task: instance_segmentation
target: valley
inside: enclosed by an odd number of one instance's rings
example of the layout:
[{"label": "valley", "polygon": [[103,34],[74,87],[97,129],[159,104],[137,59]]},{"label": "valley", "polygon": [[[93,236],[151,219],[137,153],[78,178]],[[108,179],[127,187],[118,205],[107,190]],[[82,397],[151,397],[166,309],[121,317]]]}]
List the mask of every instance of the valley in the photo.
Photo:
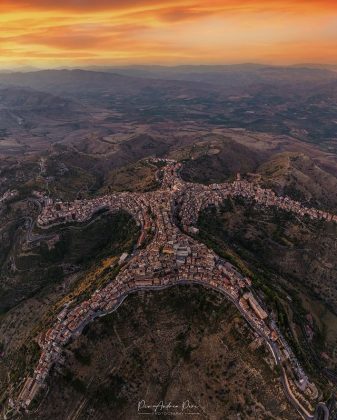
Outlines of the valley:
[{"label": "valley", "polygon": [[[27,411],[22,394],[19,416],[49,416],[52,409],[60,419],[67,409],[74,419],[94,415],[104,420],[113,408],[118,418],[137,418],[137,402],[145,395],[148,404],[168,398],[182,403],[194,395],[193,402],[208,416],[235,418],[238,411],[246,418],[293,418],[323,416],[321,400],[333,419],[336,390],[336,265],[335,261],[336,239],[337,168],[334,94],[336,81],[333,70],[249,68],[236,69],[168,69],[165,75],[158,69],[120,69],[100,71],[71,70],[0,74],[0,267],[0,398],[3,415],[17,417],[17,400],[27,378],[34,377],[45,333],[54,329],[56,318],[65,308],[70,314],[90,302],[97,292],[127,286],[111,300],[109,309],[98,306],[104,317],[90,316],[76,326],[60,349],[61,358],[47,360],[48,374]],[[211,284],[202,270],[214,261],[215,272],[225,262],[228,270],[210,281],[221,281],[212,288],[234,288],[224,296],[202,286]],[[135,285],[123,280],[127,266],[145,284]],[[167,317],[172,318],[173,335],[151,334],[151,324],[155,330],[167,329]],[[287,352],[291,359],[277,364],[278,350],[271,351],[276,344],[285,360]],[[301,377],[309,391],[303,393],[296,384]],[[285,378],[289,379],[294,398],[287,396]],[[169,289],[156,291],[167,276]],[[269,398],[263,400],[255,390],[264,389]],[[221,354],[226,367],[224,373],[217,361]],[[200,261],[186,264],[195,252]],[[266,312],[268,323],[255,321]],[[136,377],[141,373],[146,379],[140,384]],[[138,328],[145,334],[136,341]],[[233,405],[233,399],[239,392],[238,405]],[[255,301],[262,308],[254,313]],[[206,358],[211,352],[213,366]],[[190,381],[196,374],[200,381]],[[157,382],[150,377],[160,375]]]}]

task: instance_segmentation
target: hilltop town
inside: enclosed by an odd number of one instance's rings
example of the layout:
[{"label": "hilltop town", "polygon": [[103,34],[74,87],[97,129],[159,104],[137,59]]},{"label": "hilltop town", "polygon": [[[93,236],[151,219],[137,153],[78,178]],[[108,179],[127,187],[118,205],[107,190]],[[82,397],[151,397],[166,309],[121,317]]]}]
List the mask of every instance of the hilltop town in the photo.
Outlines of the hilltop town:
[{"label": "hilltop town", "polygon": [[88,323],[115,310],[131,292],[148,289],[159,289],[181,284],[197,283],[216,290],[222,294],[234,304],[255,332],[256,336],[263,339],[274,357],[276,366],[279,366],[286,394],[292,401],[300,413],[307,418],[311,417],[319,395],[316,386],[311,383],[279,330],[273,317],[259,297],[255,296],[251,279],[241,274],[233,265],[221,258],[206,246],[195,239],[198,230],[195,226],[201,210],[211,205],[219,206],[228,197],[242,197],[262,206],[272,206],[297,215],[337,223],[337,216],[320,210],[306,207],[287,197],[279,197],[271,190],[262,188],[258,185],[241,179],[239,174],[234,182],[219,184],[203,185],[184,182],[179,175],[181,164],[172,160],[152,159],[152,163],[157,163],[162,167],[161,187],[156,191],[141,193],[123,193],[106,195],[89,200],[77,200],[71,203],[66,202],[47,200],[37,221],[39,229],[47,229],[55,225],[88,221],[96,212],[106,209],[110,211],[125,210],[134,217],[141,229],[137,245],[130,255],[123,254],[119,260],[120,270],[118,274],[107,286],[95,291],[90,298],[78,304],[74,302],[65,306],[58,315],[54,325],[39,336],[39,344],[42,350],[40,358],[32,376],[27,378],[17,400],[12,403],[17,409],[28,409],[32,401],[44,385],[52,367],[60,359],[63,347],[72,339],[79,335]]}]

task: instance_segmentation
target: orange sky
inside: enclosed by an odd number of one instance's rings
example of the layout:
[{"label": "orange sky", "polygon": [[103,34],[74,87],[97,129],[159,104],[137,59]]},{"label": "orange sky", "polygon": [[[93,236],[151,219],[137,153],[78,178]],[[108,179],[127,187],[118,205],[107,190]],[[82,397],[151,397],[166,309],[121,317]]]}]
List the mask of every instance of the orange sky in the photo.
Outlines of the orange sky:
[{"label": "orange sky", "polygon": [[337,0],[301,0],[297,1],[281,0],[130,0],[0,0],[0,67],[24,66],[29,65],[41,67],[136,64],[199,64],[253,62],[284,64],[311,62],[337,64]]}]

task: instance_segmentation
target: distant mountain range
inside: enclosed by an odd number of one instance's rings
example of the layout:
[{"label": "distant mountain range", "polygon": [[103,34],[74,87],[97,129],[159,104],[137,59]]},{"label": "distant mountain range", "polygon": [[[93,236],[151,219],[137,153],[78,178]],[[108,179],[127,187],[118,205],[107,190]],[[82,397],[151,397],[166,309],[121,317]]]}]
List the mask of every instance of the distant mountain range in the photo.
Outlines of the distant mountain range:
[{"label": "distant mountain range", "polygon": [[[337,79],[337,66],[299,66],[283,67],[267,66],[255,64],[243,64],[243,65],[211,66],[183,66],[171,67],[155,66],[105,67],[95,67],[87,69],[71,69],[12,72],[0,74],[0,84],[13,84],[41,89],[55,90],[64,88],[73,90],[84,87],[87,89],[120,88],[127,84],[128,88],[135,89],[140,82],[138,78],[174,80],[178,81],[201,82],[219,85],[223,88],[248,86],[258,83],[311,83],[326,82]],[[128,78],[123,80],[121,76]]]},{"label": "distant mountain range", "polygon": [[105,136],[111,133],[111,124],[123,123],[152,124],[156,123],[177,124],[197,122],[205,126],[237,127],[247,130],[292,136],[302,141],[320,144],[326,150],[337,153],[337,114],[335,106],[337,99],[337,72],[325,68],[301,67],[277,67],[252,64],[225,66],[181,66],[177,67],[145,66],[106,69],[102,71],[78,70],[46,70],[0,74],[0,119],[5,129],[30,129],[36,126],[44,137],[62,139],[79,136],[86,145],[86,136]]}]

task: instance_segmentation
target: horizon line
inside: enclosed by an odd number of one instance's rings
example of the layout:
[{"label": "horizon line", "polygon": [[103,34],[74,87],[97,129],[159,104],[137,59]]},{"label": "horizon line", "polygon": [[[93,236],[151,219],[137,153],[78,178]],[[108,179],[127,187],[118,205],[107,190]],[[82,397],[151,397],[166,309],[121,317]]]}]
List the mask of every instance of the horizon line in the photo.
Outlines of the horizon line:
[{"label": "horizon line", "polygon": [[185,64],[138,64],[134,63],[122,65],[123,64],[91,64],[78,66],[74,65],[68,65],[51,67],[49,66],[30,66],[24,65],[20,66],[0,67],[0,72],[17,72],[21,71],[30,72],[48,70],[86,70],[88,71],[96,69],[117,69],[140,68],[164,68],[170,69],[188,67],[209,67],[213,68],[220,67],[252,66],[283,68],[304,67],[337,68],[337,63],[320,63],[300,62],[292,64],[277,64],[253,62],[237,62],[235,63],[225,63],[207,64],[203,63]]}]

